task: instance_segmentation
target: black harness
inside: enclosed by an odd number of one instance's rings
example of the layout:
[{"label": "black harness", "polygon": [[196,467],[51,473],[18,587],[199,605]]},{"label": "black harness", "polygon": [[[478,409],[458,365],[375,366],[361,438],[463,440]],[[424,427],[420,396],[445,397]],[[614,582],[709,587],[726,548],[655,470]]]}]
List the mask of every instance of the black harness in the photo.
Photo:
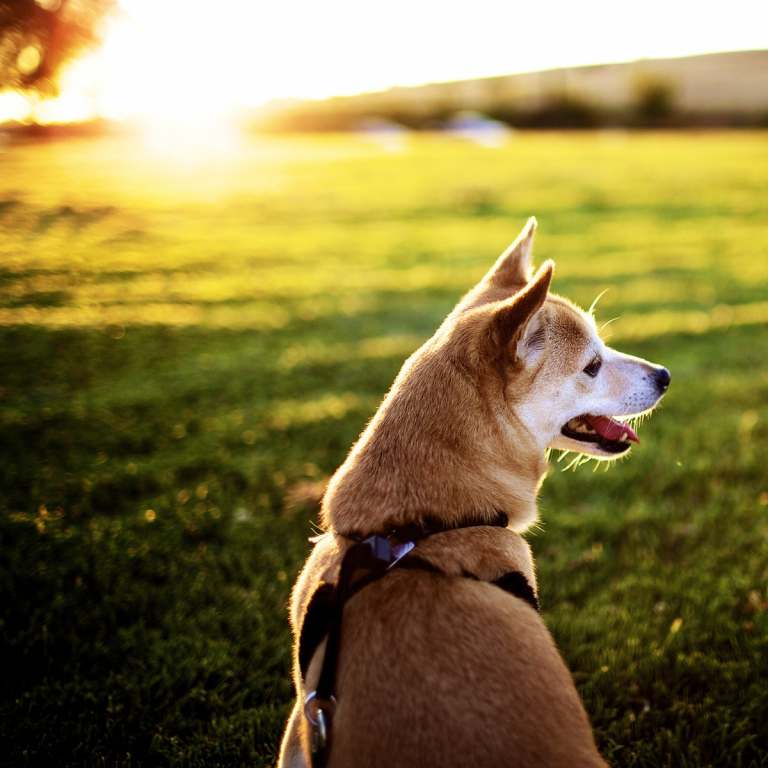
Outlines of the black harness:
[{"label": "black harness", "polygon": [[[443,573],[440,569],[411,552],[416,542],[436,533],[452,529],[433,521],[428,521],[422,526],[403,526],[393,529],[387,536],[373,535],[363,540],[361,536],[355,534],[348,536],[356,542],[346,552],[342,561],[337,584],[323,583],[314,592],[305,614],[300,634],[298,659],[302,677],[306,676],[307,668],[319,644],[327,635],[327,642],[317,688],[308,694],[305,701],[305,715],[313,727],[312,763],[315,768],[325,766],[330,750],[330,728],[336,706],[334,691],[341,635],[342,614],[345,603],[366,586],[378,580],[394,569],[414,569]],[[539,605],[533,589],[521,572],[513,571],[490,583],[529,603],[538,613]],[[495,521],[473,520],[456,527],[492,526],[507,527],[508,515],[498,512]],[[462,577],[478,580],[474,574],[463,572]]]}]

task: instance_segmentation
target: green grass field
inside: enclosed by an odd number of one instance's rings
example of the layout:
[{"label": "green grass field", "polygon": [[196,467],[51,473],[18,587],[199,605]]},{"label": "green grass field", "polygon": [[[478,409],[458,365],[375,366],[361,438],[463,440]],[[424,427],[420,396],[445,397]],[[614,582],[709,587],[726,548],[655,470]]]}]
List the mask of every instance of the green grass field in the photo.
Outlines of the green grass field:
[{"label": "green grass field", "polygon": [[661,408],[640,430],[641,445],[607,472],[591,463],[568,473],[554,460],[541,497],[541,525],[526,534],[536,554],[543,614],[578,684],[604,755],[614,766],[768,766],[768,134],[519,134],[507,148],[494,150],[423,136],[397,155],[350,137],[254,140],[233,155],[154,157],[120,139],[6,146],[0,158],[0,758],[2,766],[272,766],[292,697],[286,598],[309,549],[323,484],[343,459],[405,359],[434,330],[462,293],[477,281],[533,213],[539,220],[535,260],[555,259],[554,290],[587,306],[606,288],[596,312],[615,346],[669,367],[673,381]]}]

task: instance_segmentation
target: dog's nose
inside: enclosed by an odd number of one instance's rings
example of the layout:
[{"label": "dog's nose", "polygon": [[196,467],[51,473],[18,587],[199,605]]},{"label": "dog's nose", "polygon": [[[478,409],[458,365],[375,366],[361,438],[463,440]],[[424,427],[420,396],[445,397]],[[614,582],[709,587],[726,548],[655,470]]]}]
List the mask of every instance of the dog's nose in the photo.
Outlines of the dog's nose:
[{"label": "dog's nose", "polygon": [[656,371],[656,380],[659,390],[663,392],[666,391],[671,379],[671,375],[668,369],[662,367]]}]

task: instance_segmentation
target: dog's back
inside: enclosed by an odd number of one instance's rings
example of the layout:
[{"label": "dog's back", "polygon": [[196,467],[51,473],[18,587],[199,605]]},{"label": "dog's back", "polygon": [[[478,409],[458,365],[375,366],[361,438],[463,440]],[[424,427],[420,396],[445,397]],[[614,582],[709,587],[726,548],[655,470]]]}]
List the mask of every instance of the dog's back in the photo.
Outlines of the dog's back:
[{"label": "dog's back", "polygon": [[[506,572],[519,571],[533,578],[529,547],[516,533],[504,528],[475,528],[442,533],[417,545],[415,552],[439,571],[397,570],[362,590],[346,604],[336,680],[337,707],[333,720],[329,768],[487,766],[605,766],[596,750],[587,718],[571,679],[538,612],[526,602],[490,583]],[[315,578],[302,583],[295,597],[295,621],[301,623],[308,598],[319,584],[334,579],[344,550],[331,540],[322,543],[306,568]],[[296,718],[296,763],[285,757],[283,765],[300,765],[313,737],[302,714]],[[305,691],[314,689],[326,647],[321,644],[306,674]]]}]

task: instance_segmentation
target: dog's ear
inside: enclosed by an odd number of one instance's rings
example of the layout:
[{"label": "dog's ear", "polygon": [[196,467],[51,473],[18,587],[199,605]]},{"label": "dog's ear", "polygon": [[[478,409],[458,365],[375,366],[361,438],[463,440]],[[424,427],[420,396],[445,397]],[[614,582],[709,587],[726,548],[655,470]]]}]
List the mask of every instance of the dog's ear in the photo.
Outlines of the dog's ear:
[{"label": "dog's ear", "polygon": [[526,284],[530,278],[533,240],[537,222],[532,216],[527,222],[521,233],[511,246],[501,255],[493,267],[486,275],[483,281],[502,288],[516,288]]},{"label": "dog's ear", "polygon": [[546,300],[554,269],[554,261],[548,260],[543,264],[530,282],[520,291],[501,305],[492,315],[490,327],[492,343],[498,351],[502,351],[515,362],[521,354],[521,341],[528,346],[534,348],[544,342],[543,337],[538,339],[536,330],[531,328],[531,333],[527,333],[534,317]]}]

